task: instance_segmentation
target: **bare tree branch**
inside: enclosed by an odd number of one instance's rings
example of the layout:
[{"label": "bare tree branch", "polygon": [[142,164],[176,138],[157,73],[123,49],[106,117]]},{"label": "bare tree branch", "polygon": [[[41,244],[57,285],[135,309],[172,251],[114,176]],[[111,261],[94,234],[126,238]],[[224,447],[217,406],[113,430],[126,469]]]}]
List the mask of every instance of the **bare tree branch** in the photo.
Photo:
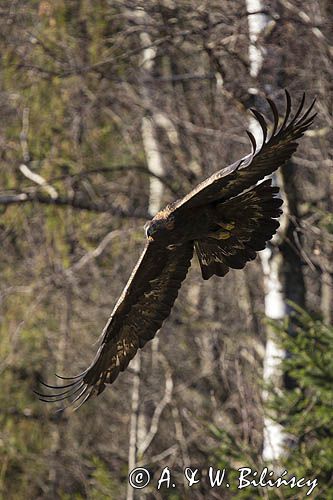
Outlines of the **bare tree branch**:
[{"label": "bare tree branch", "polygon": [[22,174],[30,180],[31,180],[45,189],[45,191],[49,194],[52,199],[56,199],[58,196],[58,194],[54,187],[53,187],[49,184],[47,182],[43,177],[38,174],[34,173],[26,164],[20,164],[19,168]]},{"label": "bare tree branch", "polygon": [[127,212],[119,207],[115,207],[103,202],[95,203],[89,200],[76,197],[71,198],[62,196],[59,195],[56,199],[51,198],[36,191],[36,192],[7,193],[0,194],[0,205],[6,206],[14,204],[20,204],[30,202],[35,202],[47,205],[66,206],[70,206],[75,209],[84,210],[101,213],[110,213],[115,216],[127,218],[144,219],[148,219],[150,214],[137,210],[133,210],[133,212]]},{"label": "bare tree branch", "polygon": [[110,242],[115,238],[122,235],[128,231],[119,229],[120,230],[114,230],[108,233],[101,241],[95,249],[91,251],[86,253],[80,260],[73,264],[71,268],[67,270],[71,272],[76,272],[86,265],[92,260],[98,258],[104,251]]},{"label": "bare tree branch", "polygon": [[165,357],[159,351],[158,355],[164,367],[165,375],[165,388],[163,397],[157,405],[156,405],[153,416],[151,420],[150,428],[144,440],[138,447],[138,453],[139,457],[142,457],[150,445],[156,435],[158,431],[159,424],[162,413],[166,406],[171,402],[173,387],[173,383],[172,374],[169,366]]}]

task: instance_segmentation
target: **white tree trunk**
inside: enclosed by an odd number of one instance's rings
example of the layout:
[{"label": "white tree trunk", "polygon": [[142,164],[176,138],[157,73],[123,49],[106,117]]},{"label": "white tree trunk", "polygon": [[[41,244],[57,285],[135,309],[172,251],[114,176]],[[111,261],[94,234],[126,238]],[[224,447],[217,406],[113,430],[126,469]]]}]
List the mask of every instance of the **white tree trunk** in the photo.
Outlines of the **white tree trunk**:
[{"label": "white tree trunk", "polygon": [[[252,14],[248,16],[248,22],[250,42],[249,50],[250,70],[250,74],[253,78],[257,77],[262,67],[264,58],[264,48],[259,45],[258,41],[259,35],[263,32],[268,22],[266,14],[256,13],[258,14]],[[264,6],[263,2],[260,0],[246,0],[246,4],[248,13],[252,13],[259,12],[263,10]]]},{"label": "white tree trunk", "polygon": [[[284,298],[282,284],[280,280],[280,276],[281,258],[279,254],[274,252],[272,248],[268,247],[260,254],[264,277],[265,305],[265,313],[267,317],[274,319],[280,319],[284,317],[287,309]],[[260,44],[260,36],[268,25],[268,19],[266,15],[261,13],[248,15],[248,19],[250,43],[249,49],[250,69],[250,73],[253,79],[257,78],[263,64],[265,52],[264,49]],[[280,457],[283,451],[284,435],[283,428],[270,418],[264,417],[264,430],[263,459],[267,461],[272,462]],[[263,368],[263,376],[265,382],[281,383],[281,374],[280,370],[281,360],[285,355],[284,351],[280,349],[273,337],[272,332],[267,331],[267,337]],[[246,0],[247,10],[250,13],[260,12],[264,10],[264,2],[260,0]],[[251,119],[249,128],[256,138],[259,144],[262,136],[261,129],[258,123],[255,119]],[[264,401],[267,397],[266,390],[263,395]]]},{"label": "white tree trunk", "polygon": [[[131,364],[133,371],[132,402],[130,425],[130,436],[128,460],[129,472],[136,467],[137,461],[138,449],[143,446],[139,441],[144,441],[146,435],[145,428],[145,422],[143,416],[139,414],[140,378],[141,358],[139,350]],[[163,162],[156,134],[156,122],[154,119],[154,106],[152,101],[148,81],[148,87],[142,86],[143,99],[145,99],[147,108],[150,112],[150,116],[143,117],[141,125],[141,130],[142,138],[148,169],[157,176],[162,177],[164,173]],[[154,65],[154,61],[156,53],[156,48],[152,46],[152,41],[149,33],[143,29],[140,35],[140,39],[142,47],[148,47],[143,49],[142,54],[142,68],[147,73],[151,73]],[[163,183],[157,178],[152,176],[150,179],[150,187],[148,213],[152,217],[160,210],[163,193]],[[144,24],[147,18],[146,12],[139,7],[135,12],[136,17],[141,21],[144,29]],[[126,500],[133,500],[134,496],[134,489],[129,484],[127,490]],[[152,342],[153,358],[156,356],[158,348],[158,341],[156,337]]]},{"label": "white tree trunk", "polygon": [[[268,247],[260,253],[264,276],[265,298],[265,313],[268,318],[275,319],[282,319],[286,314],[287,310],[282,289],[282,284],[279,278],[279,272],[281,263],[280,254],[274,255],[273,250]],[[277,344],[271,331],[268,328],[267,333],[265,354],[263,366],[263,377],[265,382],[271,382],[275,385],[280,385],[282,377],[281,366],[281,360],[285,357],[285,352]],[[276,460],[282,455],[285,436],[281,425],[277,423],[266,415],[264,418],[264,431],[263,458],[265,461],[272,462]],[[266,400],[268,395],[266,390],[263,394],[263,399]]]},{"label": "white tree trunk", "polygon": [[[148,168],[152,173],[158,176],[163,176],[164,170],[161,155],[156,137],[155,126],[153,118],[148,117],[144,117],[142,121],[142,137]],[[157,177],[150,177],[150,190],[148,211],[150,216],[154,216],[160,209],[163,192],[163,184]]]}]

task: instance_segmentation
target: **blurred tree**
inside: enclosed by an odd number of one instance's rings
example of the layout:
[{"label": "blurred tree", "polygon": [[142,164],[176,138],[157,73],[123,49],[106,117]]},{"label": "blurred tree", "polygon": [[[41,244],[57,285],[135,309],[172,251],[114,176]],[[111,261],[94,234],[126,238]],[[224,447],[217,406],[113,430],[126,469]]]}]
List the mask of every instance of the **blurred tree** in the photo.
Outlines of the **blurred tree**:
[{"label": "blurred tree", "polygon": [[[267,403],[267,410],[271,418],[277,418],[279,424],[283,426],[288,437],[282,457],[273,466],[271,461],[260,461],[251,449],[244,448],[239,441],[222,429],[212,429],[213,433],[221,440],[221,445],[215,453],[214,460],[217,467],[228,469],[230,483],[235,491],[238,485],[239,467],[247,466],[260,473],[265,466],[270,470],[275,470],[275,479],[286,469],[290,476],[312,480],[317,479],[317,485],[314,490],[315,498],[333,499],[332,451],[333,447],[333,436],[331,425],[333,414],[333,368],[332,364],[333,336],[333,327],[325,324],[321,319],[312,317],[305,311],[293,304],[297,323],[293,320],[294,336],[290,335],[289,321],[269,322],[282,349],[286,350],[291,355],[283,360],[283,368],[295,381],[295,388],[277,388],[274,384],[267,387],[270,395]],[[308,488],[304,487],[296,492],[287,486],[281,486],[280,490],[267,488],[267,498],[286,498],[305,497]],[[263,498],[265,489],[251,487],[237,492],[237,498]]]},{"label": "blurred tree", "polygon": [[[285,74],[283,84],[297,97],[304,90],[318,96],[318,126],[308,134],[296,156],[293,184],[299,217],[293,231],[303,237],[302,245],[296,244],[304,275],[306,303],[309,310],[324,311],[327,324],[332,319],[332,238],[328,213],[332,202],[331,156],[332,150],[332,61],[331,4],[324,0],[304,4],[298,0],[269,2],[270,29],[261,40],[269,55],[258,85],[249,75],[248,13],[244,0],[174,1],[135,1],[18,1],[3,0],[0,9],[0,101],[1,107],[0,138],[0,367],[1,371],[0,492],[8,498],[101,498],[108,489],[115,498],[126,497],[132,377],[130,369],[112,388],[75,415],[55,414],[50,407],[42,407],[31,392],[39,377],[47,378],[63,366],[71,364],[70,375],[86,367],[96,347],[90,345],[96,341],[142,247],[143,225],[149,214],[152,185],[164,184],[159,201],[162,205],[189,190],[196,182],[249,151],[244,131],[249,116],[244,113],[251,103],[251,88],[255,83],[261,97],[271,83],[270,97],[282,96],[282,81],[275,79],[277,69]],[[153,363],[150,347],[141,352],[139,415],[138,464],[148,464],[154,477],[166,465],[174,469],[179,497],[186,498],[182,464],[205,465],[218,439],[208,433],[208,424],[222,427],[257,458],[262,448],[262,411],[260,387],[264,333],[261,323],[264,307],[261,263],[253,262],[242,272],[232,272],[225,278],[203,283],[195,263],[185,283],[171,315],[159,333],[165,341],[159,350],[163,363]],[[164,171],[152,170],[145,153],[142,124],[151,117]],[[212,491],[205,484],[191,493],[191,498],[203,498]],[[148,73],[141,62],[149,47],[153,63]],[[160,498],[153,484],[140,494]]]}]

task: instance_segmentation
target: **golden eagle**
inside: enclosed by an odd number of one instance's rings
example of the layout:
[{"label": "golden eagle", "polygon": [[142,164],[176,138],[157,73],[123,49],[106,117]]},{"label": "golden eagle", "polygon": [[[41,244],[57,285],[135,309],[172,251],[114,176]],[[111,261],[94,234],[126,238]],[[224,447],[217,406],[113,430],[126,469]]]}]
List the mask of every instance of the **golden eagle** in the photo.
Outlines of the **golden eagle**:
[{"label": "golden eagle", "polygon": [[200,265],[203,279],[209,279],[212,275],[223,276],[231,269],[242,269],[247,261],[254,260],[258,251],[264,249],[267,241],[271,239],[279,225],[277,219],[281,213],[282,200],[276,197],[279,187],[272,187],[270,179],[256,184],[288,161],[297,148],[297,141],[312,123],[316,114],[310,114],[315,101],[304,111],[305,94],[294,116],[290,120],[291,104],[290,94],[286,90],[286,112],[280,127],[277,107],[272,100],[267,99],[273,115],[273,127],[269,137],[265,118],[256,109],[251,109],[262,130],[263,144],[258,148],[254,136],[248,132],[252,147],[252,152],[240,160],[217,172],[201,183],[183,198],[170,204],[145,225],[147,241],[145,247],[102,333],[101,344],[91,365],[82,373],[74,377],[59,377],[68,381],[62,386],[53,386],[42,382],[47,388],[56,389],[56,394],[37,393],[41,400],[51,402],[67,399],[72,403],[79,402],[77,408],[93,395],[99,395],[107,385],[114,382],[120,372],[125,370],[137,351],[152,339],[170,313],[182,282],[185,278],[195,249]]}]

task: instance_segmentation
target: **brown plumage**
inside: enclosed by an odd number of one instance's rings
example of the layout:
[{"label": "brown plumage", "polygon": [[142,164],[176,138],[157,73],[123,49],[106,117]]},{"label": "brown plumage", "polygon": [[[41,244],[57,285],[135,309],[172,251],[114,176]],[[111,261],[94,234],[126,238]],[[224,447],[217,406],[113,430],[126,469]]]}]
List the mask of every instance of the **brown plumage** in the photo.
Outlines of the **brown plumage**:
[{"label": "brown plumage", "polygon": [[271,179],[256,184],[288,161],[297,148],[297,141],[312,123],[315,115],[311,113],[314,103],[304,112],[304,95],[294,116],[290,120],[291,98],[286,90],[286,109],[283,121],[280,127],[277,108],[271,100],[267,99],[273,114],[273,129],[268,139],[266,119],[255,110],[251,110],[259,123],[263,134],[263,145],[258,148],[253,135],[248,132],[252,146],[252,152],[237,162],[217,172],[200,184],[183,198],[169,205],[146,224],[147,244],[104,329],[100,346],[92,363],[85,371],[75,377],[62,378],[69,381],[60,387],[41,383],[48,388],[56,390],[56,394],[44,394],[36,391],[41,400],[51,402],[67,399],[72,404],[79,401],[78,407],[94,394],[100,394],[108,384],[114,382],[120,372],[125,370],[139,348],[143,347],[155,334],[169,314],[190,265],[194,248],[198,256],[203,279],[209,279],[212,275],[223,276],[231,269],[242,269],[248,261],[253,260],[280,226],[277,219],[281,213],[282,200],[276,197],[279,188],[271,186]]}]

